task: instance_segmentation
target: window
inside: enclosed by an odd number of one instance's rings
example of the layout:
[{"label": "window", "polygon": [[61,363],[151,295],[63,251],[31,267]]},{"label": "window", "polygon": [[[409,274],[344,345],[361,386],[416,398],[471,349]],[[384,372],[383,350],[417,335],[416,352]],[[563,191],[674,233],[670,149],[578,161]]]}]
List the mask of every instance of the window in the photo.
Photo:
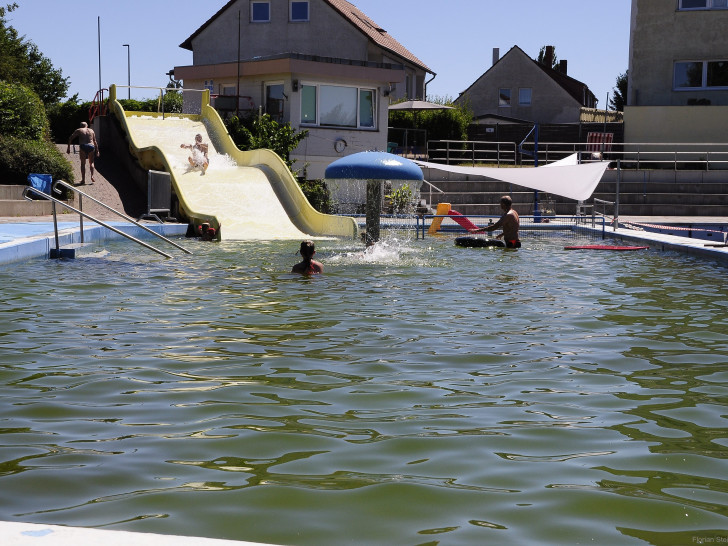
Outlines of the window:
[{"label": "window", "polygon": [[290,22],[304,22],[309,21],[309,1],[296,1],[290,0]]},{"label": "window", "polygon": [[337,86],[323,85],[319,87],[320,99],[320,114],[319,124],[325,126],[348,127],[357,127],[357,88]]},{"label": "window", "polygon": [[532,88],[519,88],[519,105],[526,106],[530,106],[532,99]]},{"label": "window", "polygon": [[266,84],[266,113],[270,115],[272,119],[278,122],[283,122],[284,106],[284,86],[282,83]]},{"label": "window", "polygon": [[301,91],[301,124],[314,125],[325,127],[341,127],[365,129],[372,129],[376,127],[376,90],[342,86],[303,84]]},{"label": "window", "polygon": [[694,61],[676,62],[674,68],[674,90],[680,90],[709,89],[716,88],[728,88],[728,60],[719,60],[715,61]]},{"label": "window", "polygon": [[499,107],[510,107],[511,103],[511,90],[508,88],[501,88],[499,91]]},{"label": "window", "polygon": [[728,8],[728,0],[680,0],[679,10],[694,10],[717,9],[724,9]]},{"label": "window", "polygon": [[674,89],[687,88],[697,88],[702,87],[702,63],[698,62],[675,62],[674,79]]},{"label": "window", "polygon": [[359,127],[374,128],[375,124],[374,115],[374,91],[369,89],[370,90],[361,89],[359,92]]},{"label": "window", "polygon": [[724,60],[724,61],[707,62],[707,70],[706,81],[707,87],[728,87],[728,61]]},{"label": "window", "polygon": [[251,22],[270,22],[270,1],[251,1],[250,7],[251,13]]},{"label": "window", "polygon": [[301,91],[301,124],[316,124],[317,116],[316,86],[310,85],[303,85]]}]

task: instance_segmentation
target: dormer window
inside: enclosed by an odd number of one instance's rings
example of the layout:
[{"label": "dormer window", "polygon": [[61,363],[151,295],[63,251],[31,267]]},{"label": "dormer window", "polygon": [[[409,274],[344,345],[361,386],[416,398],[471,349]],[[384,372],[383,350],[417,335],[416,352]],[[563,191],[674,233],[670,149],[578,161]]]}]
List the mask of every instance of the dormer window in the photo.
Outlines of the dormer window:
[{"label": "dormer window", "polygon": [[251,1],[250,6],[250,12],[251,22],[256,23],[265,23],[270,22],[270,2],[266,0],[267,1]]},{"label": "dormer window", "polygon": [[298,1],[290,0],[290,22],[305,22],[309,21],[309,1]]}]

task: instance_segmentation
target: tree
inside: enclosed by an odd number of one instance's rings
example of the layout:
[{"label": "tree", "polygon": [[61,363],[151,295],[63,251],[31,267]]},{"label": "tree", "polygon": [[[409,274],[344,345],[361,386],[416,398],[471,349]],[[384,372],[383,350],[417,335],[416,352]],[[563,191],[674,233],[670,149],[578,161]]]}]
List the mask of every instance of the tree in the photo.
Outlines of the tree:
[{"label": "tree", "polygon": [[61,70],[54,68],[50,60],[41,53],[36,45],[19,36],[16,30],[6,22],[6,14],[12,12],[18,7],[16,2],[0,8],[0,52],[0,79],[12,83],[22,84],[31,88],[40,98],[45,105],[57,103],[65,96],[69,86],[68,78],[63,77]]},{"label": "tree", "polygon": [[0,134],[29,140],[40,141],[48,138],[49,134],[48,121],[43,104],[35,92],[21,84],[10,84],[0,80]]},{"label": "tree", "polygon": [[290,161],[290,154],[308,134],[308,130],[298,131],[288,123],[283,124],[279,123],[268,114],[264,114],[260,116],[254,115],[242,119],[235,116],[225,120],[226,127],[236,146],[242,150],[252,150],[265,148],[276,152],[291,170],[295,161]]},{"label": "tree", "polygon": [[[538,56],[536,60],[539,64],[545,64],[546,56],[546,48],[549,46],[542,46],[539,52]],[[556,50],[554,46],[550,46],[553,47],[553,59],[550,68],[556,69],[558,66],[558,60],[556,54]]]},{"label": "tree", "polygon": [[619,111],[623,111],[626,104],[626,101],[628,89],[628,70],[616,78],[616,86],[613,90],[614,92],[612,97],[609,102],[609,106],[614,110]]}]

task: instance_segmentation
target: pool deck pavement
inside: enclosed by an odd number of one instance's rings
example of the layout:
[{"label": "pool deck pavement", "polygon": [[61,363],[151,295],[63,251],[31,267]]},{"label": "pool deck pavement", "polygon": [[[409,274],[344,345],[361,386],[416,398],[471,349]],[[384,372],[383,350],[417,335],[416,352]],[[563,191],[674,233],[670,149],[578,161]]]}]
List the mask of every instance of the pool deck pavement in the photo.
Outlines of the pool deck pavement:
[{"label": "pool deck pavement", "polygon": [[97,529],[14,522],[0,522],[0,541],[3,546],[97,546],[101,544],[105,546],[255,546],[271,546],[259,543],[231,540],[132,532],[101,529]]}]

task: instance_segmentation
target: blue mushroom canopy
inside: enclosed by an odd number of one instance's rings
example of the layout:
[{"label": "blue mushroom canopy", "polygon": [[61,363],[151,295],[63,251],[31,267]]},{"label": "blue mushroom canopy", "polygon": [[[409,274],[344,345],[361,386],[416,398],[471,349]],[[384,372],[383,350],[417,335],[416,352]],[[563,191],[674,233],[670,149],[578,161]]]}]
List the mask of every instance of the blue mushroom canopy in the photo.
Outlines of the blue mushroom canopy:
[{"label": "blue mushroom canopy", "polygon": [[372,152],[361,152],[349,155],[335,161],[326,168],[325,175],[326,179],[382,180],[402,180],[423,181],[423,174],[421,168],[411,160],[390,153],[370,151]]}]

